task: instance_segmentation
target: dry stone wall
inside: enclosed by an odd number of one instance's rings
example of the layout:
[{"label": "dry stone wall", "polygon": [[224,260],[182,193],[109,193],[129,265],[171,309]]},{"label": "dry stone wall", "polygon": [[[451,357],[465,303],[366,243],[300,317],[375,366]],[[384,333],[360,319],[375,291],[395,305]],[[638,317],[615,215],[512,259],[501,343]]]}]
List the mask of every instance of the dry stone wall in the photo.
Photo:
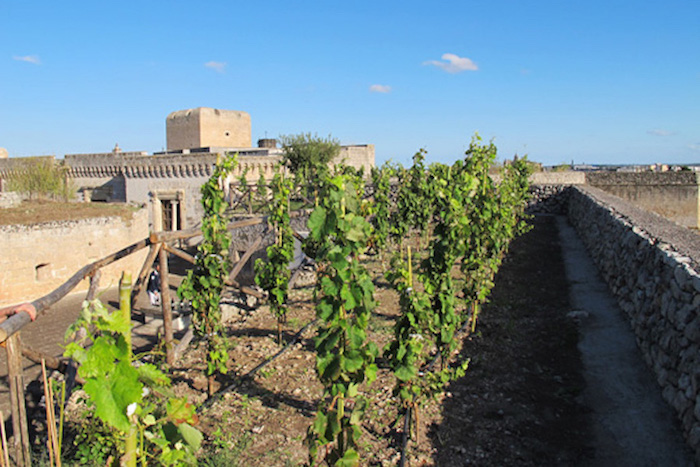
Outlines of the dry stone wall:
[{"label": "dry stone wall", "polygon": [[[133,218],[127,222],[117,217],[94,218],[76,221],[55,222],[31,225],[20,225],[0,226],[0,307],[39,298],[60,286],[83,266],[115,252],[148,236],[148,213],[144,208],[134,213]],[[146,249],[121,259],[102,269],[101,286],[116,285],[123,270],[131,272],[134,278],[138,273],[147,253]],[[90,282],[84,279],[74,291],[86,290]]]},{"label": "dry stone wall", "polygon": [[652,213],[642,210],[623,200],[594,187],[575,187],[570,189],[568,207],[569,218],[629,320],[644,358],[655,374],[665,400],[674,408],[683,428],[688,443],[696,452],[696,463],[700,462],[700,235]]},{"label": "dry stone wall", "polygon": [[530,197],[526,209],[527,214],[565,214],[567,210],[569,190],[570,185],[531,185],[529,193]]},{"label": "dry stone wall", "polygon": [[586,176],[584,172],[539,172],[531,174],[530,179],[530,198],[526,210],[530,214],[565,214],[567,210],[569,191],[570,186],[582,185],[586,183]]}]

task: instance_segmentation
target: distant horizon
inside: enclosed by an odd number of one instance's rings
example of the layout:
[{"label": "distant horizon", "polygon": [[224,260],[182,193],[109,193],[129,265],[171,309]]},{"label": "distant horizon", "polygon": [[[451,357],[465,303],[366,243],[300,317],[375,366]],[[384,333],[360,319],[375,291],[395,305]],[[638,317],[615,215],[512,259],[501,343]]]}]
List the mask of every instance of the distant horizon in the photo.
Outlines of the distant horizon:
[{"label": "distant horizon", "polygon": [[173,111],[201,107],[246,111],[251,115],[253,140],[309,132],[337,138],[344,144],[374,144],[378,164],[390,159],[407,166],[418,149],[427,149],[427,161],[449,163],[462,157],[476,131],[486,141],[495,140],[501,161],[517,154],[550,166],[574,161],[583,164],[700,163],[700,61],[699,2],[686,0],[636,2],[629,0],[579,2],[495,0],[488,2],[446,2],[436,5],[413,1],[290,4],[279,1],[234,4],[218,0],[197,4],[161,1],[109,4],[7,0],[0,7],[0,144],[12,157],[108,152],[116,142],[126,151],[158,152],[165,149],[165,118]]},{"label": "distant horizon", "polygon": [[[684,163],[660,161],[649,163],[637,163],[633,162],[627,163],[590,163],[573,161],[550,164],[544,164],[528,157],[528,161],[535,163],[539,163],[548,168],[564,165],[579,166],[604,167],[630,167],[639,166],[666,165],[670,167],[700,167],[700,161],[696,162]],[[9,158],[53,157],[57,160],[64,160],[66,155],[110,154],[113,151],[103,151],[101,152],[94,152],[80,153],[72,152],[60,155],[54,154],[41,154],[26,156],[14,156],[10,154]],[[145,157],[166,154],[177,154],[178,152],[169,152],[166,150],[157,151],[135,150],[124,150],[120,148],[120,153],[147,153]],[[512,157],[508,158],[502,158],[499,162],[512,159]],[[382,165],[383,163],[375,163],[376,167]],[[186,154],[196,155],[196,152]],[[257,148],[257,146],[251,146],[251,148]],[[243,150],[249,148],[239,148]],[[373,143],[364,143],[368,145]]]}]

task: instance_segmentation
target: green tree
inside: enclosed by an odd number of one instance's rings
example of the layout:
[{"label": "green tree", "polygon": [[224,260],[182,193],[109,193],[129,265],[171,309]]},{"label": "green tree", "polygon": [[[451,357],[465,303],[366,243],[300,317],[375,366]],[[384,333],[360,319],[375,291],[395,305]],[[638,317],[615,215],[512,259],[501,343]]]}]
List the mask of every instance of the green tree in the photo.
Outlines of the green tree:
[{"label": "green tree", "polygon": [[283,152],[283,161],[285,166],[289,168],[297,180],[304,180],[312,185],[316,185],[322,174],[328,174],[328,164],[340,154],[340,144],[338,140],[331,137],[330,135],[326,138],[319,137],[310,133],[303,133],[296,135],[292,135],[280,136]]}]

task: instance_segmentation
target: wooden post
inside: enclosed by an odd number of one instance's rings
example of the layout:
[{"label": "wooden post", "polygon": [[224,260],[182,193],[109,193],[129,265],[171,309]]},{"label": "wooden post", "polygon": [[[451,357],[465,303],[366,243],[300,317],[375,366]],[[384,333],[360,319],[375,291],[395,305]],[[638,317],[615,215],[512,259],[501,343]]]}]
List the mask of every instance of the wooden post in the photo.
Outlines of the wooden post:
[{"label": "wooden post", "polygon": [[5,343],[7,352],[8,374],[8,380],[10,391],[11,407],[13,430],[13,446],[15,454],[15,461],[18,466],[31,466],[31,461],[29,443],[28,424],[26,415],[21,348],[21,342],[20,333],[18,332],[8,338]]},{"label": "wooden post", "polygon": [[165,344],[166,352],[166,362],[170,365],[174,364],[173,345],[173,334],[172,315],[169,282],[169,272],[167,260],[167,252],[162,247],[159,252],[161,283],[161,307],[162,305]]}]

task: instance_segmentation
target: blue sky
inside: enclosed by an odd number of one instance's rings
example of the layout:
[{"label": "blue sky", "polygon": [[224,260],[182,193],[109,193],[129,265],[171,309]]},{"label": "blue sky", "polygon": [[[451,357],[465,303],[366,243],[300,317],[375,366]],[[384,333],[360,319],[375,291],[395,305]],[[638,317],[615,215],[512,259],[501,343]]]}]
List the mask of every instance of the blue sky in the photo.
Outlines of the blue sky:
[{"label": "blue sky", "polygon": [[253,139],[305,132],[334,136],[344,144],[374,143],[378,163],[390,159],[406,164],[419,148],[427,148],[429,161],[450,162],[462,156],[474,132],[495,141],[502,159],[516,153],[544,163],[700,163],[700,1],[598,1],[391,1],[317,2],[247,1],[131,1],[109,2],[0,0],[0,144],[13,156],[110,151],[117,141],[123,150],[159,151],[165,147],[165,117],[172,111],[203,106],[249,112],[252,118]]}]

